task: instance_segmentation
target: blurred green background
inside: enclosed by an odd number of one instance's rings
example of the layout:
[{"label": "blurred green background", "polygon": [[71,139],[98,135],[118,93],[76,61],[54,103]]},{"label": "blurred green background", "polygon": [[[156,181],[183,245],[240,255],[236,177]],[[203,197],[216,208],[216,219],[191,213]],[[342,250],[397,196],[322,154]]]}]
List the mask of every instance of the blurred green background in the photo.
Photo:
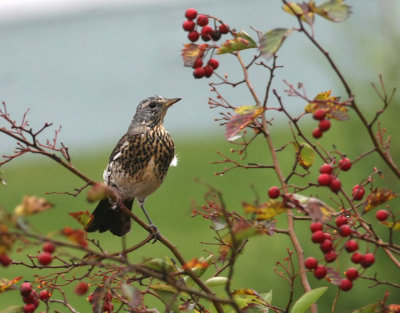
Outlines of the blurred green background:
[{"label": "blurred green background", "polygon": [[[27,20],[3,22],[0,27],[3,48],[0,52],[0,96],[6,101],[13,116],[18,117],[30,106],[31,127],[39,128],[45,120],[64,125],[60,139],[71,148],[72,159],[76,167],[95,180],[100,180],[111,149],[128,125],[136,104],[143,98],[156,93],[167,96],[181,96],[185,99],[173,107],[166,118],[166,126],[174,138],[179,156],[178,167],[170,169],[165,184],[147,200],[147,207],[154,222],[165,236],[175,243],[187,259],[209,254],[205,250],[217,251],[213,247],[200,242],[212,242],[214,235],[206,221],[191,217],[192,201],[201,204],[206,187],[194,181],[195,177],[222,190],[229,209],[242,212],[241,201],[252,202],[256,197],[252,184],[262,202],[267,200],[266,190],[278,181],[271,170],[234,170],[221,177],[213,174],[224,166],[208,164],[214,160],[221,160],[216,151],[229,155],[232,147],[223,137],[224,130],[213,121],[219,112],[209,110],[206,103],[209,96],[207,80],[193,81],[190,70],[182,67],[179,50],[186,41],[181,25],[185,8],[190,6],[219,17],[238,28],[251,32],[250,25],[264,31],[277,27],[296,27],[294,19],[281,11],[281,1],[170,1],[155,6],[131,1],[112,8],[96,8],[57,16],[33,17]],[[399,83],[398,61],[399,41],[399,4],[394,1],[360,3],[356,1],[349,1],[354,13],[348,21],[337,25],[317,18],[315,35],[330,52],[349,81],[362,108],[370,118],[382,105],[369,84],[378,81],[378,74],[383,74],[388,91]],[[29,218],[32,225],[43,233],[51,233],[65,226],[80,227],[67,213],[94,208],[85,201],[85,194],[76,198],[63,195],[44,195],[50,191],[69,191],[82,186],[82,182],[53,162],[31,154],[2,167],[8,186],[0,188],[0,204],[10,211],[19,204],[24,195],[46,196],[56,206],[51,211]],[[286,247],[292,248],[285,235],[252,238],[236,266],[234,288],[253,288],[259,292],[273,291],[273,305],[286,306],[289,285],[273,272],[274,264],[286,257]],[[333,88],[333,95],[345,96],[342,88],[322,57],[301,35],[293,34],[281,49],[279,61],[285,67],[278,72],[274,87],[283,96],[283,78],[292,83],[303,82],[310,97],[321,91]],[[332,129],[319,141],[329,149],[333,144],[352,159],[370,148],[370,143],[360,122],[351,113],[351,123],[333,122]],[[341,174],[342,185],[348,190],[363,179],[377,166],[384,174],[384,179],[377,181],[377,185],[391,188],[399,192],[398,180],[392,176],[385,165],[375,155],[358,163],[351,172]],[[358,280],[351,292],[340,294],[336,312],[346,312],[382,298],[387,286],[369,288],[370,282]],[[399,132],[399,95],[383,117],[384,125],[392,136],[392,152],[395,160],[400,160],[400,148],[396,136]],[[377,263],[365,273],[371,277],[376,271],[380,280],[399,280],[400,274],[382,251],[378,251]],[[273,126],[274,142],[277,148],[292,139],[286,120],[274,114]],[[306,255],[322,256],[317,247],[310,242],[309,222],[298,222],[296,227]],[[270,164],[269,154],[265,143],[260,137],[250,149],[247,161]],[[324,281],[318,281],[309,275],[313,287],[329,285],[329,290],[320,301],[320,312],[330,312],[337,288]],[[169,255],[167,250],[157,243],[132,253],[132,261],[140,262],[143,258]],[[252,104],[247,90],[223,88],[226,96],[236,104]],[[0,269],[0,277],[22,276],[31,281],[33,272],[22,267],[12,267]],[[95,235],[108,250],[115,251],[121,248],[121,240],[108,234]],[[238,77],[237,66],[230,56],[219,57],[222,73],[228,72],[233,77]],[[0,295],[0,309],[22,302],[17,291]],[[262,94],[265,83],[265,72],[258,68],[250,73],[257,91]],[[289,147],[279,155],[286,174],[293,164],[294,150]],[[284,97],[284,102],[293,114],[301,112],[306,104],[298,99]],[[89,303],[72,293],[71,298],[80,312],[90,312]],[[1,135],[0,146],[2,155],[13,153],[14,143]],[[312,189],[304,195],[315,195],[335,206],[327,190]],[[147,235],[135,225],[127,243],[134,244]],[[315,181],[321,160],[317,160],[306,180]],[[310,117],[301,122],[309,135],[316,124]],[[344,252],[337,265],[342,271],[351,264]],[[36,255],[36,248],[13,254],[13,258],[22,260],[27,253]],[[392,291],[389,302],[398,302],[400,292]],[[278,228],[285,228],[285,216],[278,217]],[[399,200],[392,200],[391,207],[398,210]],[[386,231],[377,225],[377,230],[385,237]],[[367,218],[375,225],[372,211]],[[161,310],[160,303],[150,302]],[[295,298],[302,293],[297,288]],[[252,53],[244,53],[250,60]],[[294,183],[305,184],[298,179]],[[141,216],[136,205],[134,209]]]}]

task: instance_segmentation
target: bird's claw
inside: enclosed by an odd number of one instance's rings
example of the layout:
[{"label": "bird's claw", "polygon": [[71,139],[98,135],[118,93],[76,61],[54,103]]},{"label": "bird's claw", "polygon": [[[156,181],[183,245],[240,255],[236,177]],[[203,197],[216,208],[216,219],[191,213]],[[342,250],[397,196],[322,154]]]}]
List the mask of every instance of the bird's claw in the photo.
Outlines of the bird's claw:
[{"label": "bird's claw", "polygon": [[151,231],[150,234],[153,238],[152,244],[156,243],[160,238],[161,234],[158,229],[156,225],[151,224],[150,227]]}]

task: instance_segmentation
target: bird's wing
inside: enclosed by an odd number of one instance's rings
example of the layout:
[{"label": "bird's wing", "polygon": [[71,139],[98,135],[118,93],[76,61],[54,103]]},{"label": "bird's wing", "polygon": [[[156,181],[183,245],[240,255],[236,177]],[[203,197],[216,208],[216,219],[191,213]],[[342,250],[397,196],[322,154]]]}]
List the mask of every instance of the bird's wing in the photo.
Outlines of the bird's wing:
[{"label": "bird's wing", "polygon": [[149,142],[144,134],[125,134],[119,141],[112,152],[109,159],[109,163],[103,175],[104,181],[108,184],[110,184],[109,179],[112,174],[121,173],[125,173],[130,176],[134,176],[138,171],[146,166],[152,157],[151,148],[151,142]]}]

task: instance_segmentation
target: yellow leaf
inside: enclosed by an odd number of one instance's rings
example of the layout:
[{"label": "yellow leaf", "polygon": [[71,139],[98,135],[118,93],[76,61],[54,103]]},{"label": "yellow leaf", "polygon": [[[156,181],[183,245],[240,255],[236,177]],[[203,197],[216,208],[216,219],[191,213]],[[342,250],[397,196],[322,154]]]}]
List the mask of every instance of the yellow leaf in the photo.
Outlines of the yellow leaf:
[{"label": "yellow leaf", "polygon": [[90,221],[92,217],[88,210],[84,211],[75,212],[67,213],[74,218],[79,223],[85,228],[86,228]]},{"label": "yellow leaf", "polygon": [[364,209],[364,212],[367,212],[380,205],[398,196],[399,195],[395,193],[390,190],[387,190],[383,188],[376,188],[368,195]]},{"label": "yellow leaf", "polygon": [[301,205],[309,216],[311,217],[312,221],[318,221],[322,223],[328,222],[336,211],[325,203],[320,200],[316,198],[311,197],[307,197],[299,194],[293,194],[293,198],[298,201],[299,205]]},{"label": "yellow leaf", "polygon": [[208,47],[208,45],[207,44],[203,44],[199,45],[197,44],[191,43],[189,44],[185,44],[183,49],[182,50],[182,57],[184,62],[184,66],[187,67],[192,67],[197,59],[199,59],[203,57],[205,51]]},{"label": "yellow leaf", "polygon": [[53,207],[53,204],[52,204],[45,199],[34,196],[25,196],[23,199],[22,204],[18,205],[14,210],[15,215],[19,217],[26,216],[46,211]]},{"label": "yellow leaf", "polygon": [[320,93],[314,98],[312,102],[308,103],[305,108],[305,112],[309,113],[313,113],[317,110],[322,109],[326,111],[326,117],[342,121],[348,120],[349,116],[348,115],[347,102],[339,102],[340,98],[338,97],[331,96],[331,90]]},{"label": "yellow leaf", "polygon": [[91,187],[87,193],[87,201],[91,203],[99,201],[105,198],[112,193],[111,189],[106,184],[102,183],[96,183],[95,185]]},{"label": "yellow leaf", "polygon": [[282,202],[275,200],[271,200],[269,201],[256,206],[252,204],[244,202],[242,205],[244,206],[244,209],[246,213],[255,213],[257,216],[257,220],[266,220],[271,219],[287,210],[288,208],[284,206],[283,202]]},{"label": "yellow leaf", "polygon": [[13,286],[15,287],[14,289],[17,289],[17,287],[14,286],[17,282],[23,278],[21,277],[16,277],[15,279],[9,280],[5,278],[1,278],[0,281],[0,293],[2,293],[7,290],[12,289]]},{"label": "yellow leaf", "polygon": [[294,145],[296,149],[297,155],[297,160],[300,166],[301,166],[305,169],[307,169],[313,165],[315,158],[315,153],[311,146],[308,144],[304,142],[299,143],[295,142],[293,142]]},{"label": "yellow leaf", "polygon": [[288,13],[292,15],[300,15],[301,20],[302,20],[311,26],[313,25],[315,16],[314,12],[310,11],[310,6],[306,3],[301,3],[301,4],[293,2],[288,2],[288,4],[283,6],[283,10]]},{"label": "yellow leaf", "polygon": [[393,222],[381,222],[381,224],[382,224],[388,228],[390,228],[396,231],[400,231],[400,224],[399,222],[395,222],[393,225]]}]

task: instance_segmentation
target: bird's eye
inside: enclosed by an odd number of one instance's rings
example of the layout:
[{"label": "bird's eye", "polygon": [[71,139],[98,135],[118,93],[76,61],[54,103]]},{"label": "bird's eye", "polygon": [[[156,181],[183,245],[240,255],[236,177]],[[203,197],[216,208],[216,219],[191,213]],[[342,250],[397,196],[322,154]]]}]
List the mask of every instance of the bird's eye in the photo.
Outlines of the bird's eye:
[{"label": "bird's eye", "polygon": [[156,107],[156,104],[153,102],[152,101],[149,105],[150,109],[151,107],[152,109]]}]

